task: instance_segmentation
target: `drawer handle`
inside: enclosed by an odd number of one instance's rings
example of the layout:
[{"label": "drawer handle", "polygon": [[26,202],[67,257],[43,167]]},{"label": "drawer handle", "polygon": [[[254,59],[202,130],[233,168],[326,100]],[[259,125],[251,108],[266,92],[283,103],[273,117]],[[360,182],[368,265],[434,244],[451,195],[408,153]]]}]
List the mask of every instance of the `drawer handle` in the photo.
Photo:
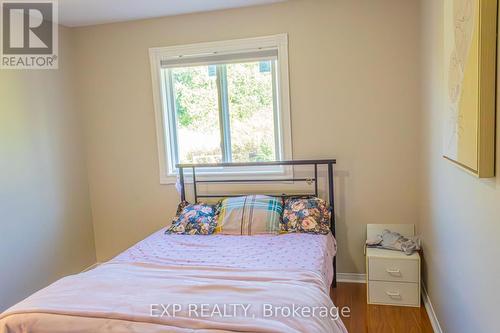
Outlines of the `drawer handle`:
[{"label": "drawer handle", "polygon": [[386,269],[386,272],[390,274],[391,275],[396,275],[400,276],[401,274],[400,269]]},{"label": "drawer handle", "polygon": [[389,297],[394,298],[399,298],[397,299],[401,298],[401,296],[399,292],[392,292],[386,291],[386,293]]}]

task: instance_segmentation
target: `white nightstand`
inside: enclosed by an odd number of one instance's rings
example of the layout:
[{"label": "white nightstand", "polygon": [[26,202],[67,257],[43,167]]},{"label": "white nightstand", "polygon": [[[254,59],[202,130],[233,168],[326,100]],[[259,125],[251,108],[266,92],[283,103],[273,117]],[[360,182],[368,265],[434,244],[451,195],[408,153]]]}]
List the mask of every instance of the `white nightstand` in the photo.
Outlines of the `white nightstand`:
[{"label": "white nightstand", "polygon": [[[366,255],[367,300],[369,304],[379,304],[405,306],[420,307],[420,256],[417,252],[409,256],[402,252],[373,248],[366,248]],[[414,236],[414,225],[382,225],[367,225],[367,238],[371,238],[375,235],[379,234],[385,229],[397,232],[407,237]]]}]

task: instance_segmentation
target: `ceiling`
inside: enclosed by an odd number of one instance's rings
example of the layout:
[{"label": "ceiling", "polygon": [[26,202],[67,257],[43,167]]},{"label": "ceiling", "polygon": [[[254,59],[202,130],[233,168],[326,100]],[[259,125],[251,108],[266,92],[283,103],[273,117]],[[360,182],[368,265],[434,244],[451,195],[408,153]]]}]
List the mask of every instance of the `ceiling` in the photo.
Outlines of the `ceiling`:
[{"label": "ceiling", "polygon": [[287,1],[285,0],[59,0],[59,23],[66,26],[73,27],[99,24],[140,19],[167,16],[224,9],[250,6]]}]

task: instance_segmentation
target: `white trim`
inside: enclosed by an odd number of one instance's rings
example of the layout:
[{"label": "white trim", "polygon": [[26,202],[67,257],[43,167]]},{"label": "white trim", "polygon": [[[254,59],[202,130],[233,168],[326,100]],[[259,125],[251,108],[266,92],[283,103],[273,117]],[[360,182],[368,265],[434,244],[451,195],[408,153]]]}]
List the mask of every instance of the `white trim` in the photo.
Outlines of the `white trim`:
[{"label": "white trim", "polygon": [[356,273],[338,273],[337,276],[337,281],[340,282],[360,283],[366,283],[366,274]]},{"label": "white trim", "polygon": [[150,48],[150,53],[162,54],[161,55],[163,59],[168,58],[195,56],[217,53],[218,54],[224,54],[239,53],[244,50],[249,50],[274,48],[283,42],[287,43],[287,33],[279,34],[266,36],[218,41],[197,43],[163,47]]},{"label": "white trim", "polygon": [[151,49],[149,51],[150,56],[151,74],[152,78],[153,96],[157,141],[157,146],[159,162],[159,168],[160,184],[166,184],[175,183],[176,179],[171,179],[171,177],[167,177],[167,166],[166,149],[169,145],[166,145],[165,130],[163,115],[163,99],[161,94],[163,82],[160,67],[160,54]]},{"label": "white trim", "polygon": [[427,290],[425,285],[422,281],[421,286],[421,293],[425,308],[432,326],[435,333],[443,333],[443,331],[441,327],[429,296],[427,292]]},{"label": "white trim", "polygon": [[102,263],[99,262],[97,262],[88,267],[81,271],[83,272],[80,273],[83,273],[91,270],[97,267]]},{"label": "white trim", "polygon": [[[292,159],[292,151],[289,74],[288,49],[288,34],[278,34],[269,36],[230,40],[164,47],[150,48],[149,51],[156,125],[157,145],[159,162],[160,184],[174,184],[177,176],[169,174],[169,162],[173,156],[167,140],[169,133],[168,123],[165,118],[166,100],[161,92],[165,90],[165,83],[161,68],[161,61],[169,58],[193,56],[207,54],[227,54],[268,48],[276,49],[278,54],[277,71],[279,76],[277,89],[279,93],[278,108],[279,135],[281,151],[277,152],[280,159]],[[253,171],[244,170],[240,175],[247,174],[256,175]]]}]

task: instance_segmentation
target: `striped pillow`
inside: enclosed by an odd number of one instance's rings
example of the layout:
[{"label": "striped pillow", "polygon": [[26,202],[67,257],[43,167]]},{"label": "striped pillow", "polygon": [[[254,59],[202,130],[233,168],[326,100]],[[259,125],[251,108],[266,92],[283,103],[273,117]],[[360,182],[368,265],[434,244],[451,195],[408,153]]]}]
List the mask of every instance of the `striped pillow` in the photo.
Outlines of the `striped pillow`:
[{"label": "striped pillow", "polygon": [[270,234],[279,234],[281,215],[283,211],[283,206],[281,200],[276,198],[263,195],[252,195],[225,199],[221,202],[217,225],[215,233],[231,235],[247,235]]}]

